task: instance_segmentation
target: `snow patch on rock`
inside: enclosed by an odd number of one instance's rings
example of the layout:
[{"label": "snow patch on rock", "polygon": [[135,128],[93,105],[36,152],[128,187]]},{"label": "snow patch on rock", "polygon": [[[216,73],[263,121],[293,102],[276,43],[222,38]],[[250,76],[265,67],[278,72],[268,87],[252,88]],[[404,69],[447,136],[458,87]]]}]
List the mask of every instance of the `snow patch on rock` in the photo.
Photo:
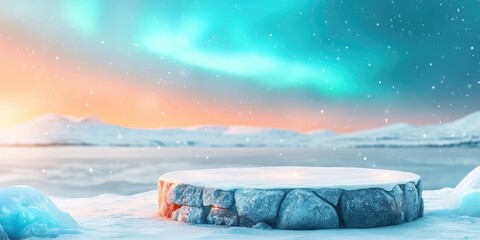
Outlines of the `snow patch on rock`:
[{"label": "snow patch on rock", "polygon": [[[412,173],[398,171],[378,169],[356,168],[324,167],[301,167],[289,166],[287,167],[266,167],[244,168],[227,168],[175,171],[162,175],[158,180],[173,183],[187,183],[194,186],[215,188],[225,190],[229,190],[245,188],[268,189],[325,188],[351,190],[366,188],[381,188],[387,191],[392,190],[396,185],[411,182],[417,183],[421,177]],[[331,202],[336,202],[335,196],[332,196]]]}]

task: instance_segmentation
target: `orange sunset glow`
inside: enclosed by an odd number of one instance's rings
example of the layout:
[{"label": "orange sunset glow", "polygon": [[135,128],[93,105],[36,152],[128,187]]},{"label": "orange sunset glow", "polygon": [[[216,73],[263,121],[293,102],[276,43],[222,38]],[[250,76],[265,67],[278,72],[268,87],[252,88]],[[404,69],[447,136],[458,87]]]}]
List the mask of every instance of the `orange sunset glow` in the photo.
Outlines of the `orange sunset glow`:
[{"label": "orange sunset glow", "polygon": [[[54,112],[79,117],[94,115],[106,122],[119,125],[137,128],[177,127],[208,124],[264,126],[295,129],[302,131],[310,130],[315,127],[295,115],[306,115],[300,110],[292,109],[291,116],[271,122],[272,112],[260,113],[250,113],[248,106],[234,108],[225,103],[214,102],[204,103],[185,93],[178,92],[174,93],[154,84],[145,86],[130,80],[135,77],[119,74],[112,74],[102,70],[93,71],[82,65],[71,64],[41,48],[25,47],[29,44],[9,39],[2,39],[0,43],[1,61],[0,77],[1,83],[0,105],[2,109],[0,121],[0,127],[8,127],[44,114]],[[325,119],[326,124],[334,123]],[[255,118],[249,117],[254,114]]]}]

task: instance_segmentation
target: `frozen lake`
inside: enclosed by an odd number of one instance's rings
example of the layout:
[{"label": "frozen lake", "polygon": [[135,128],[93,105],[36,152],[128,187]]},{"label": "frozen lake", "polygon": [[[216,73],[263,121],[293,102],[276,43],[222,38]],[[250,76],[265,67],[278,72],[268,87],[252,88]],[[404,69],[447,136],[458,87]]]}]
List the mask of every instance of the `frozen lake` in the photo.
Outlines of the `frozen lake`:
[{"label": "frozen lake", "polygon": [[469,172],[480,164],[480,149],[429,148],[395,149],[363,149],[289,148],[159,148],[109,147],[83,147],[7,148],[0,148],[0,188],[15,185],[31,185],[51,196],[72,197],[90,197],[106,193],[127,195],[154,190],[159,176],[164,173],[176,170],[229,167],[282,166],[365,167],[409,171],[419,174],[422,178],[425,189],[439,189],[445,187],[453,187]]}]

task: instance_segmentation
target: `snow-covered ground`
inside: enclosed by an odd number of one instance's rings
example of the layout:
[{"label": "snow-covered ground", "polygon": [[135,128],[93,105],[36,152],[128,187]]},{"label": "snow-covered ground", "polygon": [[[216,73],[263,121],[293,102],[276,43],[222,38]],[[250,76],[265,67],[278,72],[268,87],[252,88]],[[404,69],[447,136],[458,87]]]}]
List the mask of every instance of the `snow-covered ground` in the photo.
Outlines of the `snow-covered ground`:
[{"label": "snow-covered ground", "polygon": [[[480,236],[480,218],[463,216],[461,211],[444,210],[443,203],[447,197],[456,195],[454,190],[448,189],[434,190],[448,186],[453,187],[474,168],[480,164],[480,149],[436,148],[394,149],[272,148],[158,148],[78,147],[50,147],[48,148],[0,148],[0,188],[16,185],[32,185],[50,196],[61,196],[51,198],[60,209],[71,214],[80,226],[81,234],[63,235],[58,239],[204,239],[317,239],[321,238],[332,239],[457,239],[461,238],[474,239]],[[159,176],[173,170],[228,167],[270,166],[286,166],[291,165],[314,166],[371,167],[414,172],[421,176],[425,188],[424,195],[426,211],[424,218],[403,225],[364,230],[354,229],[311,231],[282,231],[278,230],[266,231],[242,228],[228,228],[202,225],[194,226],[159,218],[156,214],[157,202],[156,184]],[[104,193],[114,193],[128,196],[113,195]]]},{"label": "snow-covered ground", "polygon": [[[458,198],[453,192],[464,191],[460,199],[473,195],[478,200],[478,182],[480,182],[480,166],[470,174],[458,185],[456,189],[448,188],[424,191],[425,211],[424,217],[413,222],[393,226],[365,229],[308,230],[304,231],[264,230],[236,227],[231,227],[208,225],[191,225],[184,223],[176,222],[162,218],[157,215],[157,191],[151,191],[129,196],[106,194],[89,198],[66,198],[52,197],[52,201],[61,209],[72,215],[79,225],[79,233],[65,233],[59,236],[58,239],[197,239],[476,239],[480,234],[480,219],[478,202],[466,202],[458,201],[463,208],[458,209],[458,204],[450,206],[446,203],[451,202],[452,198]],[[58,209],[40,195],[33,189],[18,188],[25,194],[33,193],[36,197],[26,196],[25,201],[21,206],[48,206],[45,210],[52,209],[52,216],[58,215]],[[48,222],[48,214],[42,213],[44,219]],[[8,219],[4,219],[3,224],[8,224]],[[3,190],[7,193],[16,190]],[[69,217],[65,215],[61,218]],[[40,231],[45,231],[43,227]]]},{"label": "snow-covered ground", "polygon": [[396,124],[374,129],[346,134],[338,134],[329,130],[321,130],[304,133],[278,129],[262,128],[242,126],[199,126],[186,128],[142,129],[133,129],[110,125],[103,123],[94,117],[82,119],[77,119],[56,114],[51,114],[43,116],[26,123],[10,128],[0,130],[0,145],[42,146],[59,145],[104,146],[150,146],[173,147],[254,147],[359,147],[461,147],[465,148],[480,147],[480,112],[476,112],[465,117],[449,123],[425,126],[415,126],[407,124]]},{"label": "snow-covered ground", "polygon": [[82,234],[63,235],[58,239],[477,239],[480,235],[480,218],[460,215],[456,210],[444,210],[440,202],[453,191],[449,188],[444,189],[424,191],[425,209],[424,217],[413,222],[400,225],[370,229],[350,229],[328,230],[294,231],[272,230],[259,230],[244,228],[203,225],[196,226],[160,218],[156,215],[157,207],[157,191],[151,191],[131,196],[103,195],[91,198],[52,198],[59,208],[71,214],[77,221],[81,229]]}]

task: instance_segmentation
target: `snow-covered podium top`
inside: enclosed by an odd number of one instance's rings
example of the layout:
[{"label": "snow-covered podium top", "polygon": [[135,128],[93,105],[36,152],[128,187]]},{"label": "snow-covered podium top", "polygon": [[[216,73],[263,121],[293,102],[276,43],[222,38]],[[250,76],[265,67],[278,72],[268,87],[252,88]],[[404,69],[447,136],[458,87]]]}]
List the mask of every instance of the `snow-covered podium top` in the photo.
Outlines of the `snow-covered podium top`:
[{"label": "snow-covered podium top", "polygon": [[249,188],[264,189],[291,189],[306,188],[310,189],[317,188],[337,188],[347,190],[352,190],[368,188],[381,188],[387,191],[392,190],[396,185],[411,182],[417,183],[420,179],[418,175],[411,173],[398,171],[378,169],[356,168],[320,167],[266,167],[244,168],[231,168],[209,169],[181,171],[175,171],[162,175],[158,180],[173,183],[187,183],[194,186],[216,188],[226,190]]}]

